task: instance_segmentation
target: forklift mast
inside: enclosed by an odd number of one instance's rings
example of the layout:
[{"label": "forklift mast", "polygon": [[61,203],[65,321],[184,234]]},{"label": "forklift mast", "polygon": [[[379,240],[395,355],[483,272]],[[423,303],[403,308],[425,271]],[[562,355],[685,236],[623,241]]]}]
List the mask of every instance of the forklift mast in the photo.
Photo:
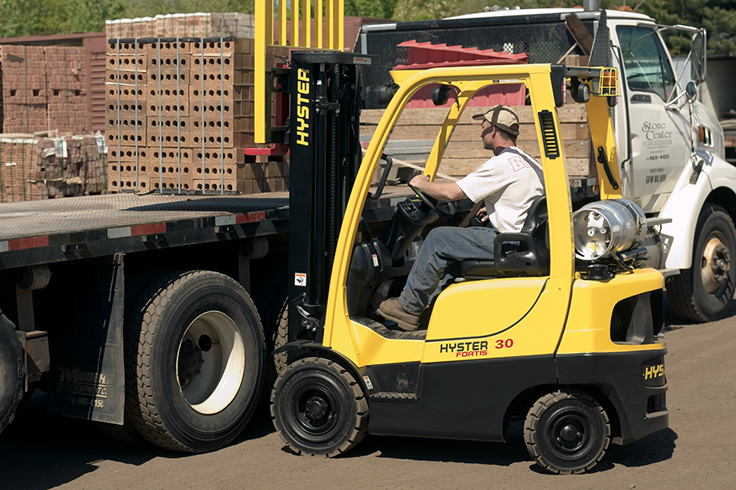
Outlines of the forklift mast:
[{"label": "forklift mast", "polygon": [[359,118],[361,106],[360,66],[370,59],[364,56],[355,56],[351,53],[302,51],[292,53],[289,77],[290,112],[288,126],[288,138],[290,153],[289,248],[290,297],[289,326],[290,338],[314,338],[326,304],[332,267],[340,229],[350,193],[361,162],[361,154]]},{"label": "forklift mast", "polygon": [[[285,149],[280,145],[287,144],[290,156],[289,243],[289,339],[315,338],[321,322],[328,295],[329,283],[338,237],[348,200],[361,160],[359,116],[362,105],[361,65],[370,64],[371,57],[343,52],[343,0],[330,0],[316,2],[313,9],[310,1],[288,3],[281,0],[256,0],[255,59],[255,143],[276,143],[278,152]],[[265,68],[270,46],[288,46],[292,48],[289,66],[273,69],[268,74]],[[271,100],[274,95],[280,99],[276,104],[277,111],[288,109],[286,113],[276,114],[275,120],[278,125],[285,121],[285,126],[271,126]]]}]

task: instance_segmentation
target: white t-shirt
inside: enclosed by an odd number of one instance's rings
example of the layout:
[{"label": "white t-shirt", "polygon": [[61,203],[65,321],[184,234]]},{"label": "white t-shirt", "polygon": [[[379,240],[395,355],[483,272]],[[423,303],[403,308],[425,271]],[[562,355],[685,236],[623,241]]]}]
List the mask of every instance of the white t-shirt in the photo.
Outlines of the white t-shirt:
[{"label": "white t-shirt", "polygon": [[489,159],[476,170],[457,182],[462,191],[475,203],[483,200],[491,223],[499,232],[517,232],[521,230],[533,198],[545,194],[542,166],[532,157],[514,145],[505,149],[500,154]]}]

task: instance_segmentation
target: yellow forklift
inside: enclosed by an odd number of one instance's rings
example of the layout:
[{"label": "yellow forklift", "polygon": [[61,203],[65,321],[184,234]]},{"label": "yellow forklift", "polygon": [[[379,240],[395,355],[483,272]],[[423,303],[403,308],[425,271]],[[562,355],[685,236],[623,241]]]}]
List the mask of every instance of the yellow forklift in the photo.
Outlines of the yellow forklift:
[{"label": "yellow forklift", "polygon": [[[350,53],[294,51],[288,68],[272,71],[269,88],[289,94],[290,120],[286,127],[267,129],[268,141],[288,143],[291,154],[288,343],[273,353],[288,360],[271,393],[271,411],[274,424],[286,444],[299,454],[339,456],[370,434],[504,442],[504,430],[513,420],[524,420],[524,438],[530,454],[541,467],[553,473],[580,473],[592,468],[603,456],[610,442],[627,444],[668,426],[664,364],[662,274],[640,266],[647,253],[640,240],[647,228],[645,216],[637,206],[621,198],[610,106],[616,101],[618,76],[614,69],[556,65],[477,66],[394,72],[395,86],[386,88],[392,98],[361,161],[358,141],[360,106],[360,67],[371,64],[371,57]],[[471,260],[458,263],[457,280],[443,290],[421,320],[418,332],[403,332],[377,315],[371,297],[407,277],[426,229],[453,211],[425,196],[398,200],[394,210],[382,208],[371,184],[381,160],[387,162],[382,183],[392,159],[383,152],[391,130],[414,93],[431,84],[439,84],[435,95],[456,93],[423,172],[432,180],[437,176],[445,147],[470,98],[485,86],[523,82],[529,94],[544,171],[546,197],[535,202],[520,233],[498,234],[494,261]],[[576,102],[586,104],[599,173],[601,199],[573,213],[557,111],[564,103],[566,82]],[[368,213],[394,213],[387,228],[375,238],[365,218]]]},{"label": "yellow forklift", "polygon": [[[504,441],[504,428],[515,419],[524,419],[524,438],[531,457],[552,473],[580,473],[593,467],[603,456],[610,442],[627,444],[668,426],[663,331],[662,274],[639,264],[646,254],[639,237],[647,230],[644,214],[632,203],[619,198],[615,146],[608,105],[615,103],[617,75],[614,69],[565,67],[561,65],[519,65],[452,68],[393,73],[398,87],[375,132],[355,178],[335,248],[324,304],[312,303],[296,286],[291,290],[290,342],[276,352],[288,354],[290,363],[276,381],[271,398],[272,419],[282,438],[294,450],[305,454],[336,456],[350,449],[367,434],[493,441]],[[375,171],[391,129],[414,93],[431,83],[458,93],[438,135],[424,173],[432,180],[437,173],[444,149],[469,99],[484,86],[523,82],[529,93],[544,171],[546,199],[534,206],[521,233],[498,235],[495,261],[467,261],[460,263],[460,277],[437,297],[419,332],[401,332],[374,315],[369,299],[385,282],[407,275],[425,227],[446,210],[425,196],[399,202],[392,223],[380,237],[374,238],[362,217]],[[570,84],[575,100],[586,105],[599,168],[601,200],[573,213],[556,110],[563,105],[565,81]],[[296,284],[311,279],[292,268]]]}]

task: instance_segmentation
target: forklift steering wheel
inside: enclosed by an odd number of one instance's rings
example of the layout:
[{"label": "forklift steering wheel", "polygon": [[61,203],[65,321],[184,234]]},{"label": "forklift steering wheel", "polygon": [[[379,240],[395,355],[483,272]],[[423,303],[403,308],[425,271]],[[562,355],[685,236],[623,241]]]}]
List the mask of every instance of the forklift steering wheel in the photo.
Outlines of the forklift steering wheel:
[{"label": "forklift steering wheel", "polygon": [[428,196],[414,186],[407,184],[423,202],[425,204],[432,210],[441,216],[447,218],[452,218],[456,213],[456,209],[454,203],[450,201],[446,202],[440,202],[435,199]]}]

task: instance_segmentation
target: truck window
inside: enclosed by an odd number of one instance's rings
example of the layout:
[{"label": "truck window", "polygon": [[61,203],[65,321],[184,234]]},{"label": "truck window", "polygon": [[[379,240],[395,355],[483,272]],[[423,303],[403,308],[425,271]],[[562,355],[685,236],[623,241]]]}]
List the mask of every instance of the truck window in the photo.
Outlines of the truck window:
[{"label": "truck window", "polygon": [[623,56],[625,75],[628,86],[631,90],[637,91],[652,92],[658,95],[662,100],[667,101],[675,85],[675,80],[670,62],[655,30],[650,28],[642,27],[620,26],[616,28]]}]

